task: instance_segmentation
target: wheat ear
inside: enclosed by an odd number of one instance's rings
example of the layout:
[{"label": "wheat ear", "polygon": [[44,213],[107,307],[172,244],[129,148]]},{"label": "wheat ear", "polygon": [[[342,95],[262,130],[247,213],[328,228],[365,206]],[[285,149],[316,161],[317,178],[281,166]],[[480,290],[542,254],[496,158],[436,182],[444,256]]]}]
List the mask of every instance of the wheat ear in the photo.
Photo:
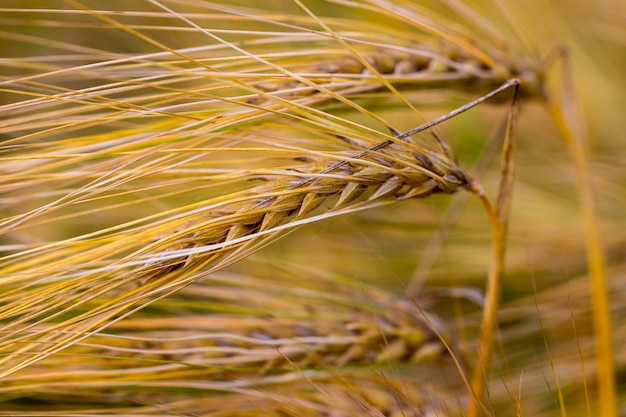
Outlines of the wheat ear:
[{"label": "wheat ear", "polygon": [[[147,390],[154,389],[165,379],[169,386],[181,389],[224,390],[235,387],[253,387],[279,384],[285,381],[325,378],[334,371],[343,373],[372,366],[383,367],[409,366],[440,358],[445,350],[438,338],[419,317],[419,313],[406,298],[395,297],[389,299],[384,312],[342,310],[329,304],[300,318],[274,317],[257,317],[246,315],[222,314],[186,316],[184,321],[166,317],[130,319],[102,334],[97,334],[65,350],[63,355],[55,355],[4,379],[0,392],[0,398],[31,397],[42,399],[54,394],[60,400],[60,390],[80,397],[80,401],[101,399],[103,392],[124,385],[130,386],[116,397],[129,400]],[[94,358],[79,369],[71,368],[72,358],[86,357]],[[88,387],[82,386],[84,379],[91,381]],[[63,400],[73,403],[72,397]]]},{"label": "wheat ear", "polygon": [[[231,393],[243,388],[270,387],[279,391],[284,384],[315,382],[376,367],[389,370],[411,366],[440,358],[444,348],[439,338],[443,335],[449,344],[458,339],[447,330],[445,320],[430,312],[427,320],[413,300],[350,279],[329,277],[304,270],[295,276],[278,274],[254,275],[219,272],[139,312],[131,318],[115,323],[105,332],[94,334],[66,349],[62,355],[54,355],[3,379],[0,400],[33,398],[43,402],[48,397],[78,407],[86,401],[98,401],[109,406],[131,403],[167,381],[167,386],[191,390],[200,394],[215,390]],[[186,314],[184,320],[170,314],[169,305],[195,305],[199,310],[194,314]],[[178,397],[165,394],[160,398],[163,405],[174,401]],[[110,389],[118,391],[114,397],[105,400]],[[86,357],[91,358],[87,364],[82,359]]]},{"label": "wheat ear", "polygon": [[[434,193],[452,193],[461,188],[474,189],[469,174],[460,169],[448,156],[425,150],[408,149],[399,142],[460,114],[520,83],[518,79],[512,79],[489,93],[440,117],[355,155],[348,157],[316,174],[302,174],[280,179],[257,188],[232,206],[225,205],[218,207],[202,225],[211,227],[204,231],[188,232],[196,230],[198,226],[188,227],[176,233],[176,237],[183,235],[187,240],[183,243],[169,237],[165,238],[168,243],[173,241],[176,246],[167,250],[179,251],[181,243],[185,248],[197,245],[221,248],[246,241],[246,236],[253,236],[270,230],[290,220],[298,220],[315,210],[330,196],[338,196],[337,201],[327,211],[335,211],[351,203],[366,191],[371,189],[371,194],[367,196],[366,201],[388,198],[399,199],[426,197]],[[153,273],[159,274],[159,266],[167,272],[177,268],[189,259],[174,259],[174,262],[153,267]],[[223,246],[224,242],[236,242]]]}]

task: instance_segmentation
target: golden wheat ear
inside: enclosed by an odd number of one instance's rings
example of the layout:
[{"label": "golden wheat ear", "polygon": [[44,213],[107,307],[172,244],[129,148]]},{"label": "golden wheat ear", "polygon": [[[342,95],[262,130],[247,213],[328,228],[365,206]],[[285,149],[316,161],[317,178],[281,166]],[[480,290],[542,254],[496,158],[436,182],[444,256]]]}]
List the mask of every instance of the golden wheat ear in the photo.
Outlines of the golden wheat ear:
[{"label": "golden wheat ear", "polygon": [[[165,236],[152,245],[161,252],[153,257],[159,261],[148,261],[146,278],[157,278],[190,265],[193,259],[205,264],[208,257],[212,262],[224,254],[227,249],[273,234],[276,228],[283,228],[291,222],[299,222],[323,204],[330,196],[339,196],[329,212],[334,212],[353,202],[366,192],[368,202],[392,197],[396,200],[428,196],[434,193],[452,193],[461,188],[474,189],[470,176],[448,159],[447,150],[445,155],[417,150],[407,153],[399,147],[406,139],[446,121],[482,103],[511,88],[518,89],[520,80],[512,79],[493,91],[440,117],[351,156],[314,174],[299,172],[292,178],[279,177],[278,181],[268,180],[266,184],[252,189],[234,204],[224,204],[217,206],[213,214],[209,209],[205,219],[199,218],[185,225],[172,236]],[[146,256],[151,256],[154,250],[152,246]]]},{"label": "golden wheat ear", "polygon": [[[7,335],[2,343],[5,349],[17,349],[3,360],[6,375],[54,353],[89,335],[89,332],[107,326],[112,316],[127,315],[130,308],[176,291],[200,277],[218,270],[250,254],[276,239],[287,231],[310,222],[408,198],[424,198],[434,193],[452,193],[462,188],[471,188],[470,176],[445,155],[403,142],[406,138],[446,121],[520,83],[512,79],[499,88],[437,119],[350,156],[347,152],[331,155],[340,161],[318,170],[320,155],[328,159],[329,154],[316,153],[318,164],[308,164],[298,169],[263,174],[265,183],[244,191],[205,201],[183,216],[163,218],[157,234],[150,243],[119,259],[110,258],[122,249],[126,251],[157,232],[145,228],[129,229],[114,240],[104,243],[100,237],[78,237],[87,250],[70,254],[65,259],[51,261],[60,244],[42,246],[40,250],[28,251],[22,265],[17,257],[7,271],[13,271],[7,278],[22,280],[19,269],[28,268],[30,300],[39,301],[23,304],[22,298],[27,287],[22,287],[18,301],[16,292],[4,295],[7,302],[2,316],[13,321],[3,327]],[[63,272],[63,264],[74,264],[78,258],[95,258],[100,266],[79,272]],[[107,301],[93,307],[88,312],[71,313],[86,303],[92,304],[106,295]],[[45,331],[24,332],[45,325]],[[20,357],[28,352],[39,352],[25,359]],[[74,316],[60,321],[56,317],[71,314]],[[30,265],[40,265],[35,271]],[[47,284],[48,277],[56,277]]]}]

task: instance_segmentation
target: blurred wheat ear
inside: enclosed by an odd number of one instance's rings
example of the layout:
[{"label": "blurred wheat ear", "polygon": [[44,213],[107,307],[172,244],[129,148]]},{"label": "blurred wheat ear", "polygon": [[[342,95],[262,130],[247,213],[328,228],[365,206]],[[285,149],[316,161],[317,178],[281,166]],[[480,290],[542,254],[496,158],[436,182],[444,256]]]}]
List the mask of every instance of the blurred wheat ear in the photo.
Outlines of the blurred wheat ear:
[{"label": "blurred wheat ear", "polygon": [[[414,105],[419,100],[448,103],[451,92],[467,101],[491,93],[514,76],[522,79],[521,99],[544,98],[543,67],[517,50],[477,39],[499,39],[500,31],[457,1],[431,7],[401,1],[319,2],[275,5],[161,2],[155,1],[125,4],[126,10],[100,11],[93,3],[67,0],[68,9],[4,9],[17,30],[3,37],[30,45],[33,51],[15,51],[3,64],[8,74],[0,81],[7,98],[3,103],[0,191],[3,195],[0,228],[4,253],[0,273],[1,377],[11,379],[37,372],[40,360],[45,373],[58,366],[62,355],[109,327],[124,326],[137,312],[242,259],[304,225],[413,198],[478,189],[470,174],[460,167],[450,145],[437,134],[416,136],[398,133],[426,122]],[[474,395],[480,399],[495,329],[512,174],[505,170],[496,217],[495,261],[483,328],[482,351],[474,379]],[[603,294],[603,268],[588,180],[582,184],[595,289]],[[607,408],[614,404],[610,356],[606,356],[601,376]],[[569,135],[583,180],[587,170],[579,136]],[[560,104],[548,98],[551,110],[565,131],[571,124],[563,118]],[[599,300],[598,327],[606,329],[608,303]],[[407,125],[389,116],[391,108],[418,122]],[[605,354],[610,331],[598,332]],[[352,350],[364,349],[365,342],[351,338]],[[65,27],[65,39],[55,39],[57,26]],[[382,355],[393,357],[394,340],[387,340],[389,350]],[[58,54],[37,48],[38,43],[62,52]],[[512,149],[509,145],[505,167],[511,167]],[[330,365],[343,366],[350,361],[339,359]],[[469,413],[479,413],[478,400]],[[233,334],[246,336],[240,327]]]},{"label": "blurred wheat ear", "polygon": [[[442,358],[444,349],[439,336],[454,344],[454,337],[446,330],[444,319],[432,314],[427,320],[410,300],[378,289],[301,270],[297,276],[310,284],[292,286],[280,275],[256,276],[219,272],[163,301],[161,305],[151,305],[133,317],[114,324],[106,331],[93,335],[65,350],[63,355],[51,356],[28,368],[29,372],[6,377],[0,392],[6,397],[48,399],[60,402],[98,402],[106,391],[118,389],[115,406],[133,403],[136,398],[144,398],[152,390],[167,386],[171,392],[164,392],[153,405],[169,406],[179,400],[178,390],[186,389],[208,393],[215,390],[230,395],[221,406],[234,412],[237,406],[233,396],[246,389],[250,396],[255,388],[272,387],[307,379],[322,384],[331,382],[333,373],[344,378],[354,373],[364,380],[376,380],[367,370],[372,365],[412,366]],[[167,307],[181,306],[186,313],[183,319],[168,314]],[[209,409],[213,405],[198,398],[197,406]],[[306,391],[306,383],[289,389]],[[83,366],[69,366],[75,361]]]}]

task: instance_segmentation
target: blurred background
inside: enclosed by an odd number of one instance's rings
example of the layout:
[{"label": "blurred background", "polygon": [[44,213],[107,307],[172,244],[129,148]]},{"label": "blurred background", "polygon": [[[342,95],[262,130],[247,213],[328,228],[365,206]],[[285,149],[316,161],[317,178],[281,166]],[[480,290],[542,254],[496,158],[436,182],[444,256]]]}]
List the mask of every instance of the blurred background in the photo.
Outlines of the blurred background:
[{"label": "blurred background", "polygon": [[[568,149],[541,100],[532,99],[521,102],[518,130],[517,170],[501,316],[501,332],[489,397],[496,415],[516,415],[513,399],[519,396],[521,415],[593,415],[595,366],[590,308],[590,289],[579,198],[579,180]],[[588,153],[607,264],[612,305],[619,397],[624,410],[626,355],[620,347],[626,342],[626,311],[621,301],[626,294],[626,117],[622,116],[626,103],[626,3],[618,0],[587,1],[539,0],[503,1],[391,1],[378,4],[397,4],[438,12],[470,34],[475,27],[496,28],[502,39],[476,39],[477,43],[493,45],[520,65],[540,62],[548,89],[556,94],[571,94],[581,110],[588,141]],[[424,200],[412,200],[307,225],[227,269],[231,273],[277,278],[283,285],[299,286],[308,273],[341,276],[354,283],[374,286],[401,297],[408,292],[444,318],[469,346],[476,341],[480,294],[484,289],[490,254],[491,230],[481,203],[464,193],[454,196],[437,196]],[[0,89],[0,105],[7,106],[31,97],[11,90],[34,92],[83,89],[133,76],[137,68],[125,70],[121,65],[110,72],[72,71],[72,77],[64,76],[63,69],[142,54],[158,54],[163,50],[131,33],[80,11],[81,5],[89,9],[115,11],[108,14],[169,48],[186,50],[206,46],[207,37],[174,18],[164,16],[147,0],[86,1],[3,0],[0,5],[0,80],[10,87]],[[437,130],[455,152],[461,166],[471,172],[493,142],[500,140],[509,107],[504,99],[474,109],[441,125]],[[239,1],[225,5],[264,10],[255,27],[241,27],[239,21],[206,17],[205,1],[166,1],[162,2],[192,18],[197,24],[214,29],[278,30],[262,18],[293,14],[293,24],[301,24],[302,9],[289,1]],[[405,94],[428,120],[476,98],[476,91],[409,90]],[[342,1],[304,1],[319,17],[353,22],[361,32],[380,28],[374,2],[367,2],[373,9],[355,11]],[[52,223],[36,227],[42,240],[55,240],[120,222],[138,214],[104,212],[75,225]],[[83,135],[108,134],[112,129],[141,128],[141,121],[134,120],[54,130],[27,142],[62,140]],[[396,102],[373,99],[364,105],[404,132],[421,123],[406,107]],[[21,131],[11,130],[12,112],[8,106],[0,118],[0,144],[46,128],[44,106]],[[499,154],[494,153],[487,168],[476,175],[488,194],[496,196]],[[31,208],[37,202],[15,204],[14,190],[1,209],[3,216]],[[147,67],[144,76],[158,75],[169,70],[166,64]],[[570,63],[554,57],[562,46],[569,52]],[[568,410],[559,410],[556,391],[563,393]],[[133,90],[116,94],[117,100],[138,93]],[[234,42],[241,35],[224,33],[224,37]],[[9,80],[31,75],[17,86]],[[477,19],[467,25],[468,8]],[[575,90],[566,90],[570,74]],[[302,43],[294,42],[294,51],[302,47]],[[201,81],[188,81],[195,88]],[[519,392],[506,392],[513,385]],[[357,121],[362,116],[346,114]],[[437,244],[443,232],[446,241]]]}]

